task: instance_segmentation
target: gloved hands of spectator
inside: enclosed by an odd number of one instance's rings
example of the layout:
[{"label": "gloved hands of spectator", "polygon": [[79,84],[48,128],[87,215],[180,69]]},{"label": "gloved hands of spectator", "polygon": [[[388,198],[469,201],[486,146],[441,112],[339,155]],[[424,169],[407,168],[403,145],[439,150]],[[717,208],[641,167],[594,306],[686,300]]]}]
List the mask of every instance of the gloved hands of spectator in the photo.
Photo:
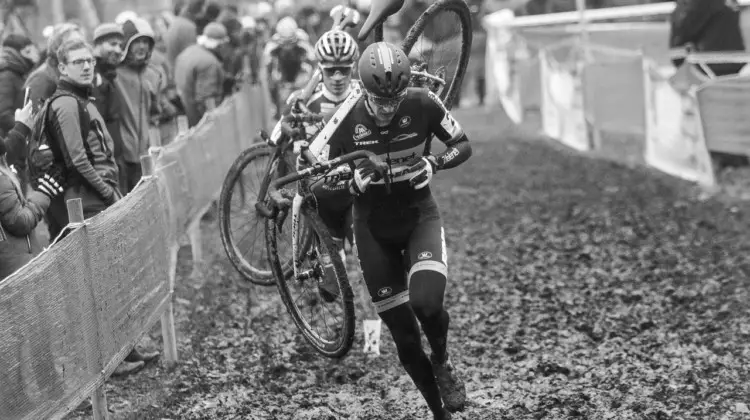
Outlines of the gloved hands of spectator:
[{"label": "gloved hands of spectator", "polygon": [[36,179],[32,180],[32,188],[44,194],[51,199],[52,199],[64,192],[64,188],[65,180],[62,169],[59,165],[52,165],[46,172]]},{"label": "gloved hands of spectator", "polygon": [[24,124],[27,128],[32,128],[33,123],[35,116],[34,108],[32,102],[28,101],[23,108],[15,110],[14,118],[16,122],[20,122]]},{"label": "gloved hands of spectator", "polygon": [[409,181],[411,187],[418,190],[428,185],[434,173],[437,172],[438,163],[435,157],[430,155],[417,158],[408,163],[408,168],[407,173],[411,174]]}]

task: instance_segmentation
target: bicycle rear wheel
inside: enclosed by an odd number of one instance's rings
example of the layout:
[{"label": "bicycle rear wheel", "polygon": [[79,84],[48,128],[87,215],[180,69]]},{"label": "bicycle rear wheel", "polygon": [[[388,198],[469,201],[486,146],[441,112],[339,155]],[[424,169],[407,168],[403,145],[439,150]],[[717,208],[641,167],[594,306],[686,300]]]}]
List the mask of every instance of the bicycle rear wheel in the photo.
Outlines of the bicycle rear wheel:
[{"label": "bicycle rear wheel", "polygon": [[[274,148],[264,143],[258,143],[243,151],[234,162],[227,174],[222,186],[219,203],[219,222],[221,239],[226,253],[231,263],[244,279],[253,284],[267,286],[274,285],[275,278],[268,261],[267,248],[264,243],[265,218],[257,212],[255,205],[258,201],[267,202],[268,184],[277,173],[278,161],[269,166],[274,157]],[[279,244],[277,248],[281,253],[284,275],[291,276],[292,270],[291,242]],[[294,168],[293,157],[284,161],[285,168]]]},{"label": "bicycle rear wheel", "polygon": [[[345,265],[340,256],[339,249],[334,243],[328,230],[314,208],[303,203],[299,215],[309,227],[312,233],[312,240],[310,246],[300,252],[296,260],[297,267],[293,276],[289,277],[284,276],[282,265],[274,249],[280,233],[274,220],[269,219],[266,225],[266,242],[269,247],[268,253],[272,268],[276,277],[279,293],[295,324],[304,337],[318,352],[327,357],[335,358],[344,357],[352,347],[355,329],[355,320],[353,294],[347,275]],[[333,270],[338,287],[338,293],[325,298],[321,293],[319,286],[324,278],[326,270]],[[327,321],[327,315],[333,318]]]},{"label": "bicycle rear wheel", "polygon": [[439,0],[430,6],[417,20],[409,30],[402,44],[402,48],[411,59],[413,66],[420,65],[426,65],[425,71],[444,80],[445,84],[442,88],[428,84],[430,88],[441,100],[447,109],[451,109],[460,90],[470,56],[472,39],[472,31],[470,11],[466,3],[462,0]]}]

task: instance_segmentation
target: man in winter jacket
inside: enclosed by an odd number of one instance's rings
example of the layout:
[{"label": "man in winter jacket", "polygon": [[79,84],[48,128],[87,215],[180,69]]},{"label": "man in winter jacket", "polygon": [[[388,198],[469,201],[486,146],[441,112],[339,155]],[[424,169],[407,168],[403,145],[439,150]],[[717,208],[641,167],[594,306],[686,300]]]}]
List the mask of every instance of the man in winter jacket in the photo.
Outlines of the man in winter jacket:
[{"label": "man in winter jacket", "polygon": [[68,40],[78,39],[83,40],[85,38],[80,27],[71,23],[62,23],[55,26],[47,42],[47,57],[44,63],[31,73],[26,81],[24,88],[29,88],[29,101],[30,99],[36,108],[40,106],[56,91],[58,79],[60,75],[58,66],[57,51],[62,44]]},{"label": "man in winter jacket", "polygon": [[[745,47],[740,24],[740,11],[736,0],[677,0],[675,8],[671,16],[670,48],[684,47],[690,45],[697,51],[704,52],[745,52]],[[740,63],[720,63],[707,65],[716,75],[723,75],[736,74],[744,65]],[[679,58],[674,64],[680,66],[684,60]]]},{"label": "man in winter jacket", "polygon": [[149,138],[149,129],[151,125],[152,117],[159,115],[159,97],[166,81],[162,80],[160,73],[156,68],[150,65],[150,59],[155,43],[153,30],[145,19],[133,18],[123,23],[123,30],[125,37],[125,44],[123,60],[117,71],[118,75],[115,81],[121,100],[121,112],[120,129],[123,145],[123,164],[122,168],[124,184],[122,188],[125,193],[130,192],[141,178],[140,156],[147,154],[150,145]]},{"label": "man in winter jacket", "polygon": [[57,89],[54,93],[47,113],[46,130],[52,145],[59,148],[63,158],[67,177],[67,186],[63,199],[53,200],[48,212],[48,220],[51,238],[55,237],[68,222],[65,200],[75,198],[81,198],[85,218],[94,216],[116,202],[121,196],[118,187],[118,169],[114,160],[112,139],[107,130],[105,122],[95,105],[90,101],[92,85],[95,74],[95,60],[92,47],[82,40],[74,39],[65,42],[58,51],[59,69],[61,75]]},{"label": "man in winter jacket", "polygon": [[117,68],[122,58],[122,46],[124,39],[124,35],[120,26],[114,23],[105,23],[98,26],[94,32],[94,54],[97,60],[95,70],[95,76],[93,84],[93,95],[97,109],[103,118],[114,144],[114,156],[119,165],[122,154],[122,142],[120,130],[120,98],[114,83],[117,75]]},{"label": "man in winter jacket", "polygon": [[187,48],[178,57],[175,69],[175,77],[178,91],[186,111],[189,126],[193,126],[198,123],[208,108],[209,101],[213,99],[214,105],[218,105],[223,98],[224,86],[224,72],[222,62],[223,50],[228,44],[229,39],[225,28],[221,23],[213,22],[206,26],[204,34],[198,37],[198,43]]},{"label": "man in winter jacket", "polygon": [[23,108],[24,93],[23,84],[28,75],[39,60],[39,51],[29,38],[23,35],[11,34],[4,39],[0,53],[0,137],[5,137],[15,124],[14,116],[15,110]]},{"label": "man in winter jacket", "polygon": [[170,65],[174,70],[177,56],[189,46],[195,43],[198,35],[196,21],[202,14],[205,3],[205,0],[191,0],[188,4],[183,7],[181,12],[175,18],[164,36],[164,41],[166,46],[167,56]]}]

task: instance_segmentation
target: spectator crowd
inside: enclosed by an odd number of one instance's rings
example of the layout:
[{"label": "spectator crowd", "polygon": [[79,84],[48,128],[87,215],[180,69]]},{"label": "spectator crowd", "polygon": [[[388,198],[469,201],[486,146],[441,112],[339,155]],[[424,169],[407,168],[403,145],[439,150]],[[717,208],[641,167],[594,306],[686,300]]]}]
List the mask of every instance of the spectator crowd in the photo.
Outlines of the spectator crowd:
[{"label": "spectator crowd", "polygon": [[[90,32],[71,22],[56,24],[46,35],[46,47],[40,49],[26,34],[4,34],[0,51],[0,282],[28,263],[46,247],[65,235],[68,222],[66,200],[80,198],[85,218],[92,217],[111,206],[134,189],[142,175],[140,159],[153,144],[153,130],[175,125],[179,116],[186,115],[189,126],[196,125],[207,111],[218,105],[244,80],[258,80],[252,71],[259,40],[256,22],[240,18],[235,8],[204,0],[190,0],[176,5],[174,10],[154,16],[140,16],[131,11],[123,12],[112,22],[103,23]],[[133,350],[114,374],[125,374],[137,371],[160,353]],[[19,373],[8,367],[5,371],[10,384],[16,380]]]}]

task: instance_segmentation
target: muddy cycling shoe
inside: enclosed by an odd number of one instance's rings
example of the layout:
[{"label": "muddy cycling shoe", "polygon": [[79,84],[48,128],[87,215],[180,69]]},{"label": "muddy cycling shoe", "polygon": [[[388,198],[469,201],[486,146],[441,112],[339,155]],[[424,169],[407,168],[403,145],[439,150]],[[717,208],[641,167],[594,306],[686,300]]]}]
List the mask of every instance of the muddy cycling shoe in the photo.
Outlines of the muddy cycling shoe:
[{"label": "muddy cycling shoe", "polygon": [[453,365],[448,358],[442,363],[436,363],[434,353],[431,358],[433,369],[444,405],[445,409],[451,412],[463,410],[466,402],[466,392],[464,383],[457,376]]},{"label": "muddy cycling shoe", "polygon": [[444,408],[438,413],[434,413],[434,420],[452,420],[452,416],[450,412]]}]

